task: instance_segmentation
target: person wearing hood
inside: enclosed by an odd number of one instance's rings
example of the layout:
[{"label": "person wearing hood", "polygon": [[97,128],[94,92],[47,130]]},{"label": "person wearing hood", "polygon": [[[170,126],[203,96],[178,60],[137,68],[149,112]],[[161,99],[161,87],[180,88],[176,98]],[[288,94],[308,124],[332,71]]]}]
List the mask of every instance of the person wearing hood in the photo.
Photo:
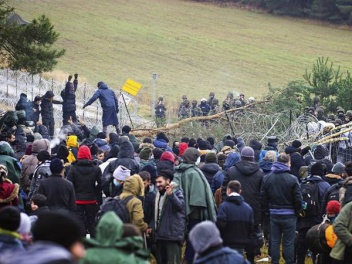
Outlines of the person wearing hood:
[{"label": "person wearing hood", "polygon": [[16,183],[13,184],[7,177],[8,177],[8,171],[5,165],[0,164],[0,208],[6,206],[13,205],[11,206],[16,206],[18,205],[18,201],[19,185]]},{"label": "person wearing hood", "polygon": [[[121,165],[130,170],[130,175],[133,175],[138,173],[140,169],[140,167],[138,163],[134,158],[134,150],[133,145],[129,142],[127,137],[127,141],[124,141],[119,145],[120,149],[118,153],[118,157],[116,160],[112,160],[106,167],[104,170],[102,178],[102,187],[104,192],[107,197],[111,197],[111,193],[109,187],[110,185],[113,181],[113,174],[116,169],[119,165]],[[122,140],[125,137],[121,136],[118,140]]]},{"label": "person wearing hood", "polygon": [[32,104],[32,102],[28,99],[27,94],[23,93],[21,93],[20,96],[20,98],[15,107],[16,112],[17,111],[21,111],[21,110],[25,111],[25,119],[26,121],[30,121],[33,113]]},{"label": "person wearing hood", "polygon": [[72,163],[76,161],[77,159],[79,145],[78,142],[78,137],[75,135],[68,135],[66,139],[66,146],[69,152],[69,154],[67,157],[69,163]]},{"label": "person wearing hood", "polygon": [[[185,202],[182,190],[176,186],[172,184],[173,177],[173,171],[169,170],[162,171],[159,171],[156,178],[156,185],[158,189],[155,200],[155,224],[156,254],[157,263],[160,264],[166,263],[175,264],[181,263],[181,251],[184,240],[184,237],[186,229]],[[173,228],[169,228],[171,225]]]},{"label": "person wearing hood", "polygon": [[291,174],[296,176],[300,182],[300,180],[299,171],[302,166],[305,166],[305,163],[303,158],[301,154],[301,147],[302,143],[298,140],[294,140],[292,143],[292,145],[285,148],[285,153],[290,155],[291,165],[290,170],[291,168]]},{"label": "person wearing hood", "polygon": [[134,136],[136,135],[130,134],[131,130],[131,127],[127,125],[125,125],[122,129],[122,136],[126,136],[128,137],[130,142],[131,142],[133,146],[135,151],[137,151],[139,147],[140,143],[136,137]]},{"label": "person wearing hood", "polygon": [[78,75],[77,73],[73,75],[75,77],[73,82],[71,81],[72,79],[72,75],[69,75],[68,80],[66,83],[65,87],[61,92],[61,96],[63,100],[63,105],[62,109],[63,117],[63,125],[69,124],[68,120],[72,120],[73,122],[77,122],[76,111],[76,91],[78,87]]},{"label": "person wearing hood", "polygon": [[199,264],[223,264],[227,263],[246,264],[250,264],[246,259],[235,250],[223,246],[223,241],[220,236],[220,232],[214,223],[210,221],[205,221],[196,225],[193,230],[190,231],[189,238],[195,250],[196,254],[194,262],[193,261],[190,263]]},{"label": "person wearing hood", "polygon": [[290,156],[282,152],[278,157],[277,161],[273,163],[272,169],[272,173],[267,175],[264,180],[261,192],[260,199],[263,210],[270,212],[271,244],[271,250],[269,253],[272,259],[272,263],[278,264],[280,260],[280,243],[282,240],[283,252],[286,263],[294,264],[294,248],[297,217],[302,207],[302,195],[298,180],[294,175],[290,174]]},{"label": "person wearing hood", "polygon": [[220,152],[224,146],[225,141],[228,140],[232,140],[232,139],[231,135],[227,134],[226,134],[221,141],[220,141],[215,145],[214,146],[218,153],[219,152]]},{"label": "person wearing hood", "polygon": [[142,202],[138,197],[144,197],[144,186],[143,182],[141,178],[138,174],[134,174],[126,179],[123,185],[123,190],[120,196],[119,196],[121,200],[123,200],[130,196],[134,196],[126,203],[126,208],[130,215],[130,219],[131,223],[138,227],[142,233],[147,231],[148,225],[144,221],[144,216]]},{"label": "person wearing hood", "polygon": [[262,143],[261,143],[258,141],[253,139],[251,140],[250,141],[249,146],[252,147],[255,153],[255,161],[258,162],[259,162],[259,156],[261,152],[262,148]]},{"label": "person wearing hood", "polygon": [[[174,180],[184,193],[186,210],[187,226],[187,230],[191,230],[197,224],[205,220],[216,221],[216,208],[210,185],[202,172],[195,164],[200,156],[199,150],[189,146],[183,155],[183,163],[175,167]],[[185,255],[185,259],[188,263],[192,263],[195,252],[189,240],[187,239]]]},{"label": "person wearing hood", "polygon": [[98,146],[98,148],[104,152],[106,151],[110,151],[111,150],[110,145],[109,145],[107,140],[106,139],[106,134],[103,132],[99,132],[96,139],[92,142]]},{"label": "person wearing hood", "polygon": [[[21,237],[17,230],[19,228],[21,219],[20,212],[18,208],[14,206],[5,206],[0,209],[0,256],[3,256],[7,252],[12,255],[14,255],[17,253],[23,253],[25,250],[23,245],[21,242]],[[4,263],[0,259],[0,263]]]},{"label": "person wearing hood", "polygon": [[77,160],[71,167],[67,179],[72,182],[75,192],[77,210],[76,210],[78,218],[79,218],[82,224],[92,237],[96,236],[95,235],[95,217],[98,212],[99,208],[97,201],[97,196],[99,196],[101,192],[101,179],[102,173],[99,167],[93,162],[90,150],[87,146],[83,145],[78,149]]},{"label": "person wearing hood", "polygon": [[326,169],[325,173],[328,173],[332,171],[333,163],[327,158],[329,155],[329,150],[323,145],[315,145],[317,146],[313,147],[313,157],[310,156],[312,155],[308,155],[304,160],[306,165],[309,166],[317,162],[323,163],[324,164]]},{"label": "person wearing hood", "polygon": [[211,185],[214,175],[219,171],[221,171],[221,169],[217,162],[217,156],[215,152],[208,152],[205,156],[205,161],[204,165],[200,167],[200,168],[207,180],[209,184],[210,185]]},{"label": "person wearing hood", "polygon": [[268,138],[268,142],[266,147],[260,152],[259,157],[259,162],[263,159],[267,151],[272,150],[276,152],[277,154],[276,153],[277,157],[279,154],[277,146],[278,146],[278,138],[275,136],[269,136]]},{"label": "person wearing hood", "polygon": [[96,239],[85,239],[86,253],[84,257],[80,262],[80,264],[89,264],[93,263],[97,264],[116,263],[125,263],[146,264],[148,263],[149,253],[143,247],[143,240],[141,236],[134,236],[124,237],[124,225],[120,218],[113,212],[106,212],[101,218],[96,228]]},{"label": "person wearing hood", "polygon": [[162,132],[159,132],[156,136],[156,137],[153,142],[153,145],[157,148],[159,148],[165,151],[169,151],[172,152],[172,148],[168,145],[169,141],[169,140],[166,135]]},{"label": "person wearing hood", "polygon": [[[261,223],[261,207],[259,199],[260,195],[260,191],[262,184],[264,174],[262,170],[260,169],[258,164],[254,160],[254,150],[250,147],[244,147],[241,152],[241,160],[232,167],[228,169],[225,175],[222,187],[222,200],[225,201],[226,197],[227,184],[233,180],[237,180],[241,183],[242,189],[242,195],[247,203],[253,208],[254,214],[255,229],[258,230]],[[256,252],[254,252],[254,247],[250,247],[246,249],[247,255],[247,259],[252,263],[254,263],[254,257]],[[255,250],[259,252],[259,248]]]},{"label": "person wearing hood", "polygon": [[118,145],[118,141],[119,135],[116,133],[112,132],[108,134],[108,136],[107,140],[109,144],[111,149],[116,145]]},{"label": "person wearing hood", "polygon": [[253,209],[246,203],[241,195],[241,186],[240,182],[236,181],[230,181],[227,187],[227,197],[225,201],[221,204],[218,210],[217,222],[216,223],[220,231],[221,236],[224,245],[236,250],[243,255],[244,249],[248,246],[255,246],[256,235],[254,231],[254,220]]},{"label": "person wearing hood", "polygon": [[259,164],[259,166],[263,171],[265,175],[269,174],[271,171],[273,163],[277,160],[276,153],[275,151],[267,151],[267,152],[265,156]]},{"label": "person wearing hood", "polygon": [[54,93],[50,90],[46,92],[42,98],[41,109],[43,110],[41,111],[42,117],[42,124],[47,127],[49,131],[49,134],[52,138],[54,135],[55,125],[53,104],[62,104],[62,102],[60,101],[54,100]]},{"label": "person wearing hood", "polygon": [[8,179],[13,183],[19,183],[21,173],[21,169],[19,165],[18,160],[14,157],[14,153],[12,148],[11,147],[8,143],[4,141],[0,141],[0,164],[4,165],[7,168],[8,172]]},{"label": "person wearing hood", "polygon": [[112,124],[115,128],[117,133],[119,134],[120,130],[119,131],[118,124],[119,124],[117,115],[119,112],[118,100],[114,91],[108,87],[108,85],[101,81],[97,84],[98,89],[94,94],[83,107],[83,109],[91,104],[98,99],[99,99],[101,107],[102,107],[103,113],[102,117],[103,131],[105,134],[107,131],[107,127]]}]

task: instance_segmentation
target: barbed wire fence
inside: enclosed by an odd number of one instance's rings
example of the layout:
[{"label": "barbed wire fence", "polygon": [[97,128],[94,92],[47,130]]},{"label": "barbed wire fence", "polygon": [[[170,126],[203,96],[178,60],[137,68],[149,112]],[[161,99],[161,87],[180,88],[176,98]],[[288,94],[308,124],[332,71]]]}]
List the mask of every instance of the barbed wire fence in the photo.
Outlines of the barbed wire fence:
[{"label": "barbed wire fence", "polygon": [[[27,95],[28,99],[33,101],[35,96],[39,95],[42,96],[48,91],[53,91],[56,100],[62,100],[60,93],[64,88],[66,82],[59,82],[53,79],[47,79],[43,78],[39,75],[31,75],[27,73],[19,71],[14,71],[7,69],[2,69],[0,72],[0,104],[8,110],[14,110],[15,106],[19,99],[21,93],[25,93]],[[102,121],[102,109],[98,101],[83,110],[83,106],[94,93],[97,88],[87,83],[80,83],[79,81],[76,93],[76,104],[77,108],[76,115],[90,127],[94,125],[98,126],[98,128],[102,128],[101,119]],[[138,125],[145,123],[145,119],[137,115],[138,109],[138,103],[136,99],[128,94],[118,89],[111,87],[117,95],[119,100],[119,119],[120,125],[130,124],[130,122],[127,111],[121,96],[122,93],[128,106],[128,111],[132,120],[133,124]],[[61,127],[62,123],[62,105],[54,105],[54,115],[56,127]]]}]

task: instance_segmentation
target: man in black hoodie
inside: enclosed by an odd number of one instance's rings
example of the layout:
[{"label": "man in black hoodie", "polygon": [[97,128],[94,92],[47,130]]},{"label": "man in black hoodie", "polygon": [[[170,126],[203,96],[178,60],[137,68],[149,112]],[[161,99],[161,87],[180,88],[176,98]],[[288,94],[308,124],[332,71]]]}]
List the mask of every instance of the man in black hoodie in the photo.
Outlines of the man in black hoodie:
[{"label": "man in black hoodie", "polygon": [[[244,147],[241,152],[241,160],[232,167],[228,169],[225,175],[222,187],[222,197],[224,202],[226,199],[226,195],[227,185],[230,181],[235,180],[240,181],[242,188],[242,195],[245,201],[252,207],[254,214],[255,230],[259,229],[259,225],[261,222],[261,207],[259,198],[260,196],[260,191],[264,174],[257,163],[255,163],[254,150],[250,147]],[[252,263],[254,263],[255,248],[251,247],[246,250],[247,254],[247,259]],[[257,251],[259,253],[257,248],[256,252]]]},{"label": "man in black hoodie", "polygon": [[42,116],[42,121],[43,125],[47,127],[49,131],[50,136],[53,137],[54,133],[55,123],[53,111],[54,111],[53,104],[62,104],[62,102],[52,99],[54,98],[54,94],[51,90],[47,91],[43,97],[41,105],[42,111],[41,110]]}]

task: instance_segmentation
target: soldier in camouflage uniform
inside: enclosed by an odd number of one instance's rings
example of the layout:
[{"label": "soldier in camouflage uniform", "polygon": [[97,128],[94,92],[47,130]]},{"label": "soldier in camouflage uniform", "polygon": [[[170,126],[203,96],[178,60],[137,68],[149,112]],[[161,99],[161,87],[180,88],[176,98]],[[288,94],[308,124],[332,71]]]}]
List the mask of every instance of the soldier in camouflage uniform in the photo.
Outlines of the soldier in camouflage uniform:
[{"label": "soldier in camouflage uniform", "polygon": [[202,111],[200,107],[198,107],[197,102],[198,101],[194,100],[192,101],[191,116],[193,117],[197,116],[201,116],[202,115]]},{"label": "soldier in camouflage uniform", "polygon": [[228,110],[233,108],[234,104],[234,96],[232,92],[229,92],[226,98],[223,102],[222,104],[223,110]]},{"label": "soldier in camouflage uniform", "polygon": [[179,113],[184,105],[185,107],[185,103],[188,101],[189,104],[189,101],[187,100],[187,96],[185,95],[182,96],[182,101],[179,106]]},{"label": "soldier in camouflage uniform", "polygon": [[160,127],[165,125],[166,117],[165,113],[167,109],[163,103],[163,97],[159,97],[158,99],[158,103],[155,107],[155,113],[156,123],[157,127]]},{"label": "soldier in camouflage uniform", "polygon": [[178,117],[179,115],[179,119],[184,119],[190,117],[191,108],[189,100],[186,99],[185,101],[181,103],[179,112]]},{"label": "soldier in camouflage uniform", "polygon": [[216,98],[214,98],[213,101],[213,106],[212,106],[210,111],[209,114],[209,115],[213,115],[220,112],[219,100]]}]

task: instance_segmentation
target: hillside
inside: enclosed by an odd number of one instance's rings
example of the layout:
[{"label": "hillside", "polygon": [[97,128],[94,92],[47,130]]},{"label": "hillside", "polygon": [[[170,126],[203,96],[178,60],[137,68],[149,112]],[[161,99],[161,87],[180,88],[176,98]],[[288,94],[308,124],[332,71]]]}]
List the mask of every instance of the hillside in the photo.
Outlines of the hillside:
[{"label": "hillside", "polygon": [[207,97],[210,91],[215,91],[218,98],[223,99],[228,91],[243,92],[248,96],[258,97],[266,91],[269,82],[274,86],[281,87],[289,81],[301,78],[306,68],[310,68],[318,56],[325,56],[345,70],[352,70],[352,36],[351,31],[305,21],[262,14],[234,8],[223,8],[211,5],[178,0],[89,0],[11,0],[10,3],[26,20],[30,20],[44,13],[50,18],[60,35],[58,46],[66,48],[66,53],[57,67],[57,77],[61,82],[66,77],[66,73],[73,73],[77,72],[91,84],[104,79],[111,87],[119,88],[127,78],[131,78],[143,84],[143,99],[150,97],[152,88],[152,73],[158,73],[157,87],[157,96],[162,95],[169,101],[176,101],[185,93],[192,99]]}]

